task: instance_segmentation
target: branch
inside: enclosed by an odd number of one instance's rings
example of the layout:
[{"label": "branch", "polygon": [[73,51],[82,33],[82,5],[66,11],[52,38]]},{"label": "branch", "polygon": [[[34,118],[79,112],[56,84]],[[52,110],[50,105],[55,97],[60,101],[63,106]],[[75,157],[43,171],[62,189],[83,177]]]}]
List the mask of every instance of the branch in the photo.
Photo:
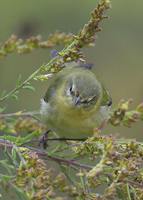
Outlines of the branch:
[{"label": "branch", "polygon": [[116,109],[113,110],[109,120],[109,124],[110,123],[114,126],[125,125],[123,126],[131,127],[132,124],[140,120],[143,120],[143,102],[138,105],[134,110],[129,110],[129,107],[132,102],[132,100],[124,101],[123,99],[118,105]]},{"label": "branch", "polygon": [[75,36],[73,41],[65,48],[60,52],[59,52],[58,56],[57,56],[52,59],[45,65],[40,66],[37,70],[30,75],[26,80],[21,83],[8,93],[2,97],[0,98],[0,102],[1,102],[7,99],[13,95],[15,94],[32,80],[35,79],[38,74],[41,74],[46,72],[51,73],[56,73],[62,69],[65,65],[66,62],[77,61],[81,59],[82,60],[83,60],[83,56],[80,51],[80,49],[87,45],[93,43],[95,40],[95,34],[101,30],[99,26],[99,25],[103,19],[108,18],[104,16],[104,12],[108,9],[110,8],[110,1],[108,0],[101,0],[97,6],[93,11],[90,18],[88,23],[86,24],[77,36]]},{"label": "branch", "polygon": [[63,32],[56,32],[54,33],[49,35],[48,39],[44,41],[43,42],[41,36],[33,36],[24,40],[20,38],[19,38],[15,35],[13,35],[6,41],[0,46],[0,59],[3,58],[9,54],[15,52],[19,54],[29,53],[36,49],[43,48],[53,48],[54,46],[63,44],[66,45],[73,40],[73,36],[71,33],[67,34],[66,34]]},{"label": "branch", "polygon": [[14,113],[0,113],[0,118],[14,117],[18,117],[25,116],[23,117],[27,116],[30,117],[34,117],[34,115],[38,115],[41,113],[37,111],[26,112],[20,111],[18,111]]},{"label": "branch", "polygon": [[[68,166],[81,168],[89,170],[92,169],[92,166],[91,166],[84,164],[79,163],[74,160],[68,160],[61,158],[52,156],[47,154],[47,152],[45,152],[36,148],[24,146],[20,147],[16,147],[20,149],[19,150],[24,147],[25,148],[32,153],[32,152],[36,153],[39,157],[43,157],[52,161],[54,161],[58,163],[59,164],[64,164]],[[15,147],[15,145],[7,140],[0,139],[0,146],[2,146],[6,147],[11,148]]]}]

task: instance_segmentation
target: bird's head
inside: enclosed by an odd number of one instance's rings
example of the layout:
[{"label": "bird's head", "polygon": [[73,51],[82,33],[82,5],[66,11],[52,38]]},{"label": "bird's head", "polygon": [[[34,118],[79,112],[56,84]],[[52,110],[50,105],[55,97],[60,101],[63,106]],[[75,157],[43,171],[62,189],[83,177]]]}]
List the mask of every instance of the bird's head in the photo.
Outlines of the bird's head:
[{"label": "bird's head", "polygon": [[85,74],[80,75],[77,74],[73,76],[69,76],[68,80],[66,81],[65,88],[65,97],[69,104],[78,108],[85,107],[89,107],[93,105],[95,105],[101,100],[102,96],[102,87],[101,85],[93,74],[87,73],[83,73]]}]

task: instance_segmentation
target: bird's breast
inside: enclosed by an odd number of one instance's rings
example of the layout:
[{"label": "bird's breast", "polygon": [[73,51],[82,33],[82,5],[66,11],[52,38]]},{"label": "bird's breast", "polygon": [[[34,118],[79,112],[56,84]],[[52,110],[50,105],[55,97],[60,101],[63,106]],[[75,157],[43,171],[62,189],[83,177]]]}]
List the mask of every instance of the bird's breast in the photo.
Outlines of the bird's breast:
[{"label": "bird's breast", "polygon": [[44,122],[46,123],[47,127],[55,131],[60,137],[83,138],[90,136],[93,134],[93,129],[99,125],[101,121],[102,116],[100,112],[95,109],[92,110],[92,112],[87,110],[81,109],[74,109],[71,107],[67,107],[67,106],[64,102],[59,101],[55,103],[54,100],[52,102],[48,103],[44,102],[42,99],[41,104],[41,113],[43,117]]}]

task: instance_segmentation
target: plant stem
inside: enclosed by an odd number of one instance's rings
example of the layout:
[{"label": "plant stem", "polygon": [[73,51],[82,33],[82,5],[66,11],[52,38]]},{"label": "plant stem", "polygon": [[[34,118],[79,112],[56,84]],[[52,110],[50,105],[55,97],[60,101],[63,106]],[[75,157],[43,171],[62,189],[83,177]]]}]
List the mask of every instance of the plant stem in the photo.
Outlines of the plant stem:
[{"label": "plant stem", "polygon": [[[29,82],[42,70],[43,66],[44,65],[41,66],[27,78],[27,79],[17,86],[4,96],[0,98],[0,102],[4,101],[5,100],[11,96],[12,95],[16,93],[14,92],[16,92],[22,88],[23,88],[23,86],[27,84]],[[50,61],[46,66],[46,67],[50,66],[50,65],[56,58],[56,57],[51,60]]]},{"label": "plant stem", "polygon": [[4,113],[0,114],[0,117],[4,118],[11,117],[16,117],[25,116],[29,116],[33,117],[34,115],[38,115],[41,113],[37,111],[26,112],[18,111],[17,112],[11,113]]},{"label": "plant stem", "polygon": [[72,61],[77,61],[80,57],[80,49],[87,45],[89,45],[95,41],[95,34],[100,31],[100,29],[99,25],[102,20],[106,18],[106,16],[104,16],[104,12],[108,9],[110,8],[110,1],[108,0],[101,0],[98,4],[96,8],[94,9],[88,22],[82,29],[78,35],[74,37],[74,40],[65,48],[60,52],[59,51],[59,55],[50,60],[45,66],[41,66],[34,72],[24,81],[9,92],[7,94],[0,98],[0,102],[1,102],[7,99],[13,95],[21,89],[28,83],[36,77],[38,73],[45,71],[48,71],[49,73],[52,68],[54,63],[58,65],[58,71],[59,71],[63,68],[59,66],[61,63],[64,64],[67,62]]},{"label": "plant stem", "polygon": [[[68,166],[81,168],[89,170],[93,169],[91,168],[93,167],[85,164],[79,163],[74,160],[69,160],[57,157],[52,156],[47,154],[47,152],[45,152],[36,148],[31,147],[27,147],[27,146],[23,148],[27,148],[25,149],[30,150],[28,151],[35,152],[38,156],[43,157],[46,159],[47,159],[57,162],[59,164],[63,164]],[[6,140],[0,139],[0,146],[4,146],[10,148],[12,148],[16,146],[12,143]],[[17,149],[19,148],[19,151],[21,147],[22,148],[24,147],[23,146],[20,147],[16,147]]]}]

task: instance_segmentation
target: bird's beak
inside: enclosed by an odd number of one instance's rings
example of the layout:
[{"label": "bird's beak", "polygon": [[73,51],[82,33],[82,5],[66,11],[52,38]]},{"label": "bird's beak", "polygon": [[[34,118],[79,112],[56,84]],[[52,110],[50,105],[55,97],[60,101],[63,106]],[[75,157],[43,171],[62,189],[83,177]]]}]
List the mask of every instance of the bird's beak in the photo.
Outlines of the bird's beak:
[{"label": "bird's beak", "polygon": [[79,96],[75,98],[74,104],[77,105],[80,103],[80,97]]}]

